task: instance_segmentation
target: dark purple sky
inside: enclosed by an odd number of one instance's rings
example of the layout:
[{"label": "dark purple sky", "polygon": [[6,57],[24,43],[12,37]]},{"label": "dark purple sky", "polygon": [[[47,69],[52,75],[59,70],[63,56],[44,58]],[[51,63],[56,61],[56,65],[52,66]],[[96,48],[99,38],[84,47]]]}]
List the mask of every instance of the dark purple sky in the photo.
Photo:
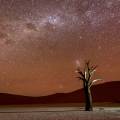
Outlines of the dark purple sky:
[{"label": "dark purple sky", "polygon": [[91,59],[92,63],[100,65],[99,66],[96,77],[102,78],[105,82],[113,80],[120,80],[120,0],[0,0],[0,92],[6,92],[27,95],[37,96],[42,95],[46,95],[58,92],[69,92],[80,88],[82,83],[75,78],[76,76],[75,70],[76,68],[76,61],[80,61],[81,68],[82,66],[83,68],[84,60]]}]

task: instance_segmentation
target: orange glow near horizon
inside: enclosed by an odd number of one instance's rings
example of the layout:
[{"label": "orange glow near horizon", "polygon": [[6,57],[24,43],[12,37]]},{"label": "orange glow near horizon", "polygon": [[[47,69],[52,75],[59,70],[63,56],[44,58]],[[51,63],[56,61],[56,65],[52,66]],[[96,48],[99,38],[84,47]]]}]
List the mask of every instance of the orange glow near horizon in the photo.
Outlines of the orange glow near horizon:
[{"label": "orange glow near horizon", "polygon": [[32,96],[42,96],[57,93],[64,92],[68,92],[76,90],[82,87],[82,80],[81,82],[76,78],[77,74],[75,73],[76,67],[76,61],[79,60],[82,68],[85,60],[90,59],[93,64],[97,64],[99,66],[97,71],[95,77],[102,78],[103,82],[120,80],[120,73],[119,75],[120,67],[120,1],[104,0],[104,2],[93,0],[90,3],[89,0],[34,0],[22,0],[18,1],[14,0],[1,0],[0,3],[0,92],[4,92]]}]

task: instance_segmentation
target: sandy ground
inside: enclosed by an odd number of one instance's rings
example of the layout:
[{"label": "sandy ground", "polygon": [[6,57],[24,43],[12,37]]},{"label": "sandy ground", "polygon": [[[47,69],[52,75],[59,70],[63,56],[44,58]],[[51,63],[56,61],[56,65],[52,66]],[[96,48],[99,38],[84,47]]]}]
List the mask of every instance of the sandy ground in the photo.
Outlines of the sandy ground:
[{"label": "sandy ground", "polygon": [[75,107],[49,107],[41,108],[37,107],[27,108],[17,108],[12,107],[14,108],[0,108],[0,120],[120,120],[120,108],[104,107],[96,107],[93,112],[87,112],[83,111],[83,108]]}]

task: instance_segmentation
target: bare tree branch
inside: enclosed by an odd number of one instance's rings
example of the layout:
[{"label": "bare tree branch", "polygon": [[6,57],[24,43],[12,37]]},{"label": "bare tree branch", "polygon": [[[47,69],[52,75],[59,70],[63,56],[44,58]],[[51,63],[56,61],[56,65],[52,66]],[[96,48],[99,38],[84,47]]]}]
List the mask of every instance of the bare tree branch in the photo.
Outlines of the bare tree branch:
[{"label": "bare tree branch", "polygon": [[80,69],[81,68],[77,68],[77,72],[84,78],[84,74],[83,73]]},{"label": "bare tree branch", "polygon": [[90,70],[91,72],[95,70],[97,70],[95,69],[99,66],[96,65],[95,66],[91,66]]},{"label": "bare tree branch", "polygon": [[94,83],[98,81],[103,79],[96,79],[94,80],[89,83],[89,87],[91,87],[93,83]]},{"label": "bare tree branch", "polygon": [[87,61],[85,64],[85,71],[84,69],[85,78],[88,82],[89,81],[90,75],[90,61]]},{"label": "bare tree branch", "polygon": [[85,79],[81,77],[75,77],[78,78],[81,80],[85,81]]}]

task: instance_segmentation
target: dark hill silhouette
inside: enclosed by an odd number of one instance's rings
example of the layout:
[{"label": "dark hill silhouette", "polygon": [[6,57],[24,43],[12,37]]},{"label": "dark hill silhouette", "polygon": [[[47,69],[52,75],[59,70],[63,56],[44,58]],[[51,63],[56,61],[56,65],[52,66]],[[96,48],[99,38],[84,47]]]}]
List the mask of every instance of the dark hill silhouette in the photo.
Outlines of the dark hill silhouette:
[{"label": "dark hill silhouette", "polygon": [[[21,104],[45,104],[62,103],[77,103],[84,102],[84,100],[83,89],[82,89],[69,93],[59,93],[47,96],[39,97],[31,97],[25,96],[15,95],[4,93],[0,93],[0,105],[8,105],[12,104],[10,105]],[[92,90],[93,102],[107,102],[120,103],[120,93],[119,95],[120,89],[120,81],[116,81],[112,82],[109,82],[105,83],[92,86]]]}]

